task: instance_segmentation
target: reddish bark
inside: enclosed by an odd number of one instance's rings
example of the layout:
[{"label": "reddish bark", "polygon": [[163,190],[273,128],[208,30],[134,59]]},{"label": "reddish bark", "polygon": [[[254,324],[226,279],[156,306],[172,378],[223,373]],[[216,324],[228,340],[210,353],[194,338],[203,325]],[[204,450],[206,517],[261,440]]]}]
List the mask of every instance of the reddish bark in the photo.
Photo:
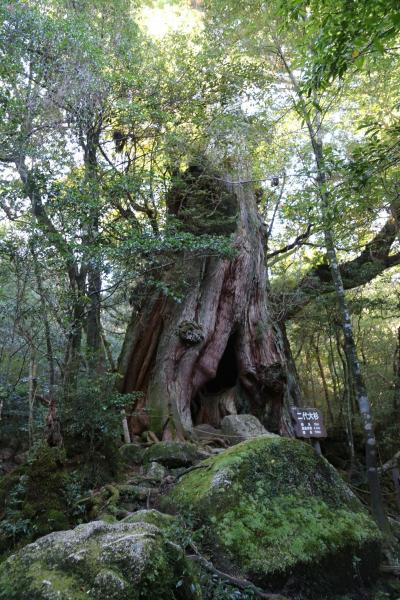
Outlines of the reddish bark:
[{"label": "reddish bark", "polygon": [[[265,231],[251,187],[225,184],[224,189],[224,194],[217,201],[215,193],[206,210],[214,210],[223,203],[236,207],[236,214],[233,241],[236,252],[234,258],[180,256],[172,269],[164,275],[164,282],[186,281],[186,296],[180,304],[156,290],[149,292],[138,315],[134,315],[128,328],[120,359],[121,387],[122,392],[143,391],[143,397],[137,404],[129,421],[131,432],[136,434],[149,428],[165,439],[186,436],[194,424],[206,422],[218,427],[222,417],[232,411],[256,414],[271,430],[290,435],[291,425],[286,409],[289,394],[283,337],[277,325],[272,322],[269,306],[264,250]],[[176,199],[182,193],[177,190],[172,205],[174,214],[183,220],[182,203],[194,200]],[[205,196],[205,206],[211,198]],[[202,185],[200,176],[197,185]],[[199,226],[196,221],[196,234]]]}]

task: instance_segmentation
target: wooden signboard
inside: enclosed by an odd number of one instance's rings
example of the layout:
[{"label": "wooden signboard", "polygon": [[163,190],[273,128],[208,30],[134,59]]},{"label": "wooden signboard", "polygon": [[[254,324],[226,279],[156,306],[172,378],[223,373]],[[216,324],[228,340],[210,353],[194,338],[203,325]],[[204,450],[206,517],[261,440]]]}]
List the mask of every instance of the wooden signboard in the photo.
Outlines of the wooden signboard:
[{"label": "wooden signboard", "polygon": [[313,408],[291,407],[291,412],[294,423],[295,435],[299,438],[323,438],[327,437],[322,415],[318,409]]}]

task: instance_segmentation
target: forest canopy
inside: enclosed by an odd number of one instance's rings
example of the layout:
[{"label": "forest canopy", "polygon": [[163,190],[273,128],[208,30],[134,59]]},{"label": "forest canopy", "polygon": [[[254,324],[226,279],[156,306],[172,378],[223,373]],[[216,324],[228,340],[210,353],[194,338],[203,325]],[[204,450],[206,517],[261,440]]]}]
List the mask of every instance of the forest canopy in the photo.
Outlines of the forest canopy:
[{"label": "forest canopy", "polygon": [[[322,444],[324,455],[361,491],[381,529],[387,531],[387,513],[400,509],[400,483],[389,478],[399,452],[400,384],[400,161],[399,140],[400,114],[399,9],[395,0],[246,0],[1,0],[0,9],[0,449],[12,449],[0,465],[0,476],[16,468],[15,458],[42,445],[65,449],[69,461],[81,456],[88,467],[79,484],[81,494],[115,476],[115,453],[123,440],[136,443],[190,439],[197,425],[219,428],[225,415],[252,413],[272,433],[292,437],[291,405],[320,408],[329,434]],[[23,524],[13,538],[25,535]]]}]

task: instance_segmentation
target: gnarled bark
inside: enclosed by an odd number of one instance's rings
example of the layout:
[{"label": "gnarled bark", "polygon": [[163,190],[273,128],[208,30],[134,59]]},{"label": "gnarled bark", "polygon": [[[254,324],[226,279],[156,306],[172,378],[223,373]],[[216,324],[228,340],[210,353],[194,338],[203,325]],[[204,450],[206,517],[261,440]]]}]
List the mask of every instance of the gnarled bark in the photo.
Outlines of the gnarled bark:
[{"label": "gnarled bark", "polygon": [[[254,413],[270,430],[290,435],[291,425],[286,407],[293,385],[288,385],[287,363],[285,359],[284,335],[272,321],[269,307],[264,250],[264,226],[258,213],[254,195],[251,187],[218,183],[212,174],[190,168],[180,184],[171,191],[168,204],[170,211],[182,222],[183,227],[201,235],[201,223],[206,223],[207,231],[232,233],[235,254],[232,258],[192,256],[189,252],[177,257],[174,267],[164,274],[163,283],[167,286],[177,281],[185,282],[184,300],[180,303],[156,289],[150,290],[128,328],[119,363],[121,378],[120,390],[124,392],[143,391],[143,397],[136,405],[129,422],[132,434],[149,428],[165,439],[187,436],[193,425],[208,422],[218,426],[222,417],[230,412]],[[197,218],[203,211],[204,220]]]}]

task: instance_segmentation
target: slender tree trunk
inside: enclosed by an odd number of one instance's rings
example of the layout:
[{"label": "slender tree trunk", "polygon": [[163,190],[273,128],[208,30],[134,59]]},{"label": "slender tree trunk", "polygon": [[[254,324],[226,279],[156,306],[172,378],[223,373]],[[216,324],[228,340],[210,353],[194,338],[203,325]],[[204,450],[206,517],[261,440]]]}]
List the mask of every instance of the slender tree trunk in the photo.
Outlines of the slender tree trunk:
[{"label": "slender tree trunk", "polygon": [[122,425],[124,441],[127,444],[131,443],[131,439],[130,435],[129,426],[125,410],[123,409],[121,412],[122,421]]},{"label": "slender tree trunk", "polygon": [[106,356],[108,361],[109,369],[113,373],[117,371],[117,366],[115,361],[113,355],[110,343],[107,339],[103,328],[101,325],[101,337],[104,350]]},{"label": "slender tree trunk", "polygon": [[336,253],[332,232],[329,225],[330,198],[326,190],[326,178],[323,163],[322,143],[316,141],[314,145],[315,158],[319,172],[320,193],[323,219],[325,226],[324,236],[331,273],[342,321],[342,326],[344,335],[346,354],[353,382],[364,431],[367,475],[371,494],[371,505],[374,516],[379,526],[384,530],[387,526],[387,522],[383,507],[383,501],[378,470],[376,440],[374,432],[370,403],[359,363],[350,315]]},{"label": "slender tree trunk", "polygon": [[338,375],[336,366],[335,355],[333,348],[332,335],[331,328],[329,334],[329,350],[328,363],[331,376],[334,393],[335,403],[336,406],[339,406],[339,420],[342,416],[342,407],[339,401],[340,397],[340,379]]},{"label": "slender tree trunk", "polygon": [[303,406],[303,399],[299,383],[300,379],[298,373],[295,359],[292,354],[289,340],[287,335],[285,323],[278,320],[277,325],[279,331],[279,335],[281,335],[283,340],[283,351],[286,363],[286,400],[289,406]]},{"label": "slender tree trunk", "polygon": [[355,451],[353,427],[353,414],[351,398],[353,383],[350,375],[348,362],[346,357],[343,352],[339,332],[336,327],[336,346],[338,355],[342,364],[343,378],[342,377],[343,383],[342,406],[344,406],[344,420],[348,446],[349,450],[349,457],[350,465],[348,471],[348,476],[350,481],[354,471],[355,461]]},{"label": "slender tree trunk", "polygon": [[376,441],[373,426],[370,403],[359,363],[350,314],[348,307],[331,227],[331,197],[328,187],[323,149],[320,114],[317,108],[316,113],[316,124],[312,122],[308,108],[302,92],[281,48],[278,45],[278,51],[298,99],[297,110],[306,123],[314,156],[317,173],[317,182],[319,190],[321,212],[326,251],[331,274],[342,322],[346,354],[355,389],[356,396],[364,430],[366,464],[367,474],[371,496],[371,506],[373,514],[379,526],[383,530],[389,528],[383,506],[383,501],[378,468]]},{"label": "slender tree trunk", "polygon": [[29,366],[29,376],[28,399],[29,414],[28,419],[28,428],[29,446],[31,449],[33,445],[34,427],[34,408],[36,396],[37,388],[37,368],[36,355],[35,350],[31,347],[31,356]]},{"label": "slender tree trunk", "polygon": [[35,276],[42,309],[42,315],[44,324],[48,366],[49,372],[49,390],[45,397],[46,403],[48,407],[48,412],[46,418],[46,441],[51,446],[62,446],[63,442],[60,422],[57,411],[57,403],[55,393],[55,370],[53,349],[49,319],[48,318],[48,312],[43,285],[41,273],[33,245],[31,245],[31,252],[33,259]]},{"label": "slender tree trunk", "polygon": [[48,375],[49,385],[49,393],[52,397],[55,383],[55,369],[53,349],[50,326],[46,301],[41,272],[33,244],[30,244],[30,248],[33,260],[34,270],[38,294],[39,294],[44,327],[46,348],[46,356],[48,364],[49,376]]},{"label": "slender tree trunk", "polygon": [[86,275],[84,271],[76,267],[69,269],[69,276],[71,299],[71,321],[69,325],[69,332],[64,362],[64,371],[63,386],[66,398],[75,393],[79,371],[82,363],[82,340],[85,310],[85,279]]},{"label": "slender tree trunk", "polygon": [[309,338],[306,350],[307,375],[308,388],[309,390],[308,398],[312,399],[311,404],[315,405],[316,395],[317,397],[316,391],[314,373],[313,365],[312,354],[311,340]]},{"label": "slender tree trunk", "polygon": [[394,382],[393,405],[393,409],[394,415],[398,416],[400,413],[400,326],[397,331],[397,343],[395,352],[393,368],[394,374]]},{"label": "slender tree trunk", "polygon": [[87,292],[90,304],[87,314],[86,323],[88,354],[88,363],[93,366],[96,372],[101,372],[104,367],[104,354],[101,333],[101,288],[102,282],[101,271],[97,264],[90,264],[88,268],[88,279]]},{"label": "slender tree trunk", "polygon": [[[101,127],[101,119],[94,117],[94,124],[87,128],[85,142],[83,146],[84,152],[85,180],[87,189],[89,210],[87,220],[84,224],[86,231],[85,240],[88,252],[93,252],[86,264],[87,278],[87,294],[89,302],[86,319],[86,334],[88,363],[91,371],[93,370],[97,373],[102,372],[104,368],[104,355],[101,331],[101,298],[102,276],[100,263],[97,254],[97,241],[99,233],[99,186],[97,154]],[[95,194],[97,202],[90,200]]]},{"label": "slender tree trunk", "polygon": [[323,365],[321,359],[319,348],[318,338],[314,345],[315,354],[319,370],[324,392],[326,405],[328,411],[329,419],[332,426],[334,421],[334,420],[329,391],[326,379]]},{"label": "slender tree trunk", "polygon": [[[142,391],[144,396],[137,404],[129,422],[131,433],[136,434],[149,429],[164,439],[188,436],[195,424],[212,421],[218,427],[224,415],[230,412],[254,413],[271,430],[288,436],[293,431],[287,408],[292,387],[288,383],[287,364],[285,360],[284,337],[278,323],[273,322],[269,305],[264,250],[265,232],[251,187],[218,182],[220,177],[209,172],[189,169],[183,180],[186,192],[182,192],[182,182],[171,191],[168,206],[171,213],[182,222],[183,227],[197,233],[216,233],[233,234],[234,258],[194,256],[190,251],[176,258],[175,266],[161,276],[164,289],[175,285],[185,285],[184,296],[180,302],[160,291],[160,286],[149,290],[139,312],[134,314],[128,328],[119,362],[119,369],[122,376],[120,388],[123,392]],[[219,218],[220,225],[212,227],[207,219]]]}]

